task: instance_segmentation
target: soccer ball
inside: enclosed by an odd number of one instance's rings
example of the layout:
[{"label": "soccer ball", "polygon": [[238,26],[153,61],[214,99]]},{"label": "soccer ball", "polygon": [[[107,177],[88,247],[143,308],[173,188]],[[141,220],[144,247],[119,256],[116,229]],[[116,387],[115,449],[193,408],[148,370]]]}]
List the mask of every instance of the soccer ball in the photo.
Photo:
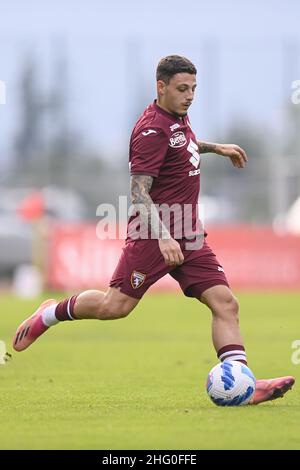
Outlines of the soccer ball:
[{"label": "soccer ball", "polygon": [[208,375],[206,387],[210,398],[217,406],[236,406],[245,405],[249,403],[254,393],[256,380],[251,370],[244,364],[238,361],[225,361],[212,368]]}]

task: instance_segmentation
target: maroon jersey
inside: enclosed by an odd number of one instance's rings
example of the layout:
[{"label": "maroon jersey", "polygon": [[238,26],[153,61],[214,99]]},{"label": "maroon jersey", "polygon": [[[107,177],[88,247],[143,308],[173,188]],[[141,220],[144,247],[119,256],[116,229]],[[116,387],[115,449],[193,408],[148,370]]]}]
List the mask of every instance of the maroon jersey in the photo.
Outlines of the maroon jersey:
[{"label": "maroon jersey", "polygon": [[[203,237],[204,233],[197,217],[197,208],[200,185],[200,159],[196,138],[192,130],[187,116],[181,119],[163,110],[154,102],[144,112],[138,121],[132,133],[130,144],[130,167],[132,175],[139,174],[153,176],[153,182],[150,192],[150,196],[159,209],[164,204],[171,206],[188,207],[192,209],[187,215],[184,211],[176,215],[169,228],[171,235],[178,240],[184,259],[183,265],[175,266],[167,265],[161,253],[157,240],[141,240],[131,235],[137,235],[138,229],[134,232],[134,228],[140,224],[138,215],[130,218],[128,226],[128,237],[118,264],[110,282],[110,287],[119,288],[121,292],[131,297],[140,299],[153,284],[168,273],[179,283],[185,295],[200,299],[204,291],[211,287],[218,285],[225,285],[229,287],[224,271]],[[176,235],[177,222],[183,226],[184,231],[180,236]],[[186,230],[185,226],[186,221],[192,223]],[[187,242],[186,237],[192,240]],[[195,238],[195,234],[201,236]]]},{"label": "maroon jersey", "polygon": [[[200,157],[196,137],[191,127],[188,116],[181,118],[167,112],[154,103],[148,106],[135,125],[131,136],[130,145],[129,164],[131,175],[140,174],[153,176],[153,183],[150,191],[150,195],[154,203],[159,205],[166,204],[171,207],[169,227],[166,222],[168,218],[161,218],[174,238],[183,238],[197,232],[197,208],[200,185]],[[128,226],[129,239],[132,226],[136,226],[137,219],[131,217]],[[160,213],[164,215],[164,210]]]}]

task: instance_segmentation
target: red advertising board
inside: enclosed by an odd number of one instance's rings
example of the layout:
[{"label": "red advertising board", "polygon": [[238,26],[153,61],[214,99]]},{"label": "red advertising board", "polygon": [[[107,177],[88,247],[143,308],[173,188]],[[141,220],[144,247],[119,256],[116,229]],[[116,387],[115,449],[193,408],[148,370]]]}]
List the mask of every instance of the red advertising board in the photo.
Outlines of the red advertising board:
[{"label": "red advertising board", "polygon": [[[288,235],[281,236],[274,233],[271,228],[252,228],[248,226],[216,228],[211,227],[208,231],[209,235],[207,241],[214,251],[224,268],[231,286],[235,288],[250,289],[300,289],[300,237]],[[64,224],[52,227],[49,243],[48,271],[47,276],[50,288],[65,290],[106,287],[118,261],[125,240],[101,240],[97,238],[95,224]],[[177,283],[169,276],[165,276],[152,289],[177,289]]]}]

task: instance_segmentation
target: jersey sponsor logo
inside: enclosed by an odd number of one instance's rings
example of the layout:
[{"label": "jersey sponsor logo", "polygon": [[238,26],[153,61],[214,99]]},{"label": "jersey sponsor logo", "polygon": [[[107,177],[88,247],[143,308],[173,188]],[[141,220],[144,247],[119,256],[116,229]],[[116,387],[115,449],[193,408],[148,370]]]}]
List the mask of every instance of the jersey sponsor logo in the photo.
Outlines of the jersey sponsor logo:
[{"label": "jersey sponsor logo", "polygon": [[153,133],[157,133],[157,131],[152,129],[149,129],[149,130],[142,132],[142,135],[146,136],[151,134]]},{"label": "jersey sponsor logo", "polygon": [[144,274],[134,270],[131,275],[131,285],[133,289],[137,289],[137,288],[141,287],[144,282],[146,278],[146,274]]},{"label": "jersey sponsor logo", "polygon": [[187,149],[187,150],[192,154],[189,160],[192,165],[196,168],[199,166],[201,158],[199,153],[198,152],[198,146],[191,138],[188,146]]},{"label": "jersey sponsor logo", "polygon": [[183,132],[181,131],[175,133],[170,137],[169,146],[173,148],[179,148],[184,146],[187,142],[186,138]]},{"label": "jersey sponsor logo", "polygon": [[189,171],[189,176],[195,176],[200,174],[200,169],[196,169],[198,170],[193,170]]},{"label": "jersey sponsor logo", "polygon": [[176,123],[170,126],[170,130],[173,132],[175,130],[180,127],[180,124]]}]

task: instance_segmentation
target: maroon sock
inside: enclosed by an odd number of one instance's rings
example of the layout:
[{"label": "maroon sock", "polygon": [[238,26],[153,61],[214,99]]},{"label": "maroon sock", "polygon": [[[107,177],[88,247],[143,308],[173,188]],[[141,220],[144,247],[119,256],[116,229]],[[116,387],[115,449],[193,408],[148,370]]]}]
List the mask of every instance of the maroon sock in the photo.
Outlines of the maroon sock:
[{"label": "maroon sock", "polygon": [[245,348],[241,345],[234,344],[230,344],[221,348],[217,353],[217,355],[220,361],[223,362],[227,360],[233,360],[241,362],[246,365],[247,365],[247,359],[245,351]]},{"label": "maroon sock", "polygon": [[55,310],[55,314],[56,318],[60,321],[66,321],[75,320],[74,313],[74,307],[77,297],[77,295],[75,295],[70,298],[64,300],[58,303]]}]

